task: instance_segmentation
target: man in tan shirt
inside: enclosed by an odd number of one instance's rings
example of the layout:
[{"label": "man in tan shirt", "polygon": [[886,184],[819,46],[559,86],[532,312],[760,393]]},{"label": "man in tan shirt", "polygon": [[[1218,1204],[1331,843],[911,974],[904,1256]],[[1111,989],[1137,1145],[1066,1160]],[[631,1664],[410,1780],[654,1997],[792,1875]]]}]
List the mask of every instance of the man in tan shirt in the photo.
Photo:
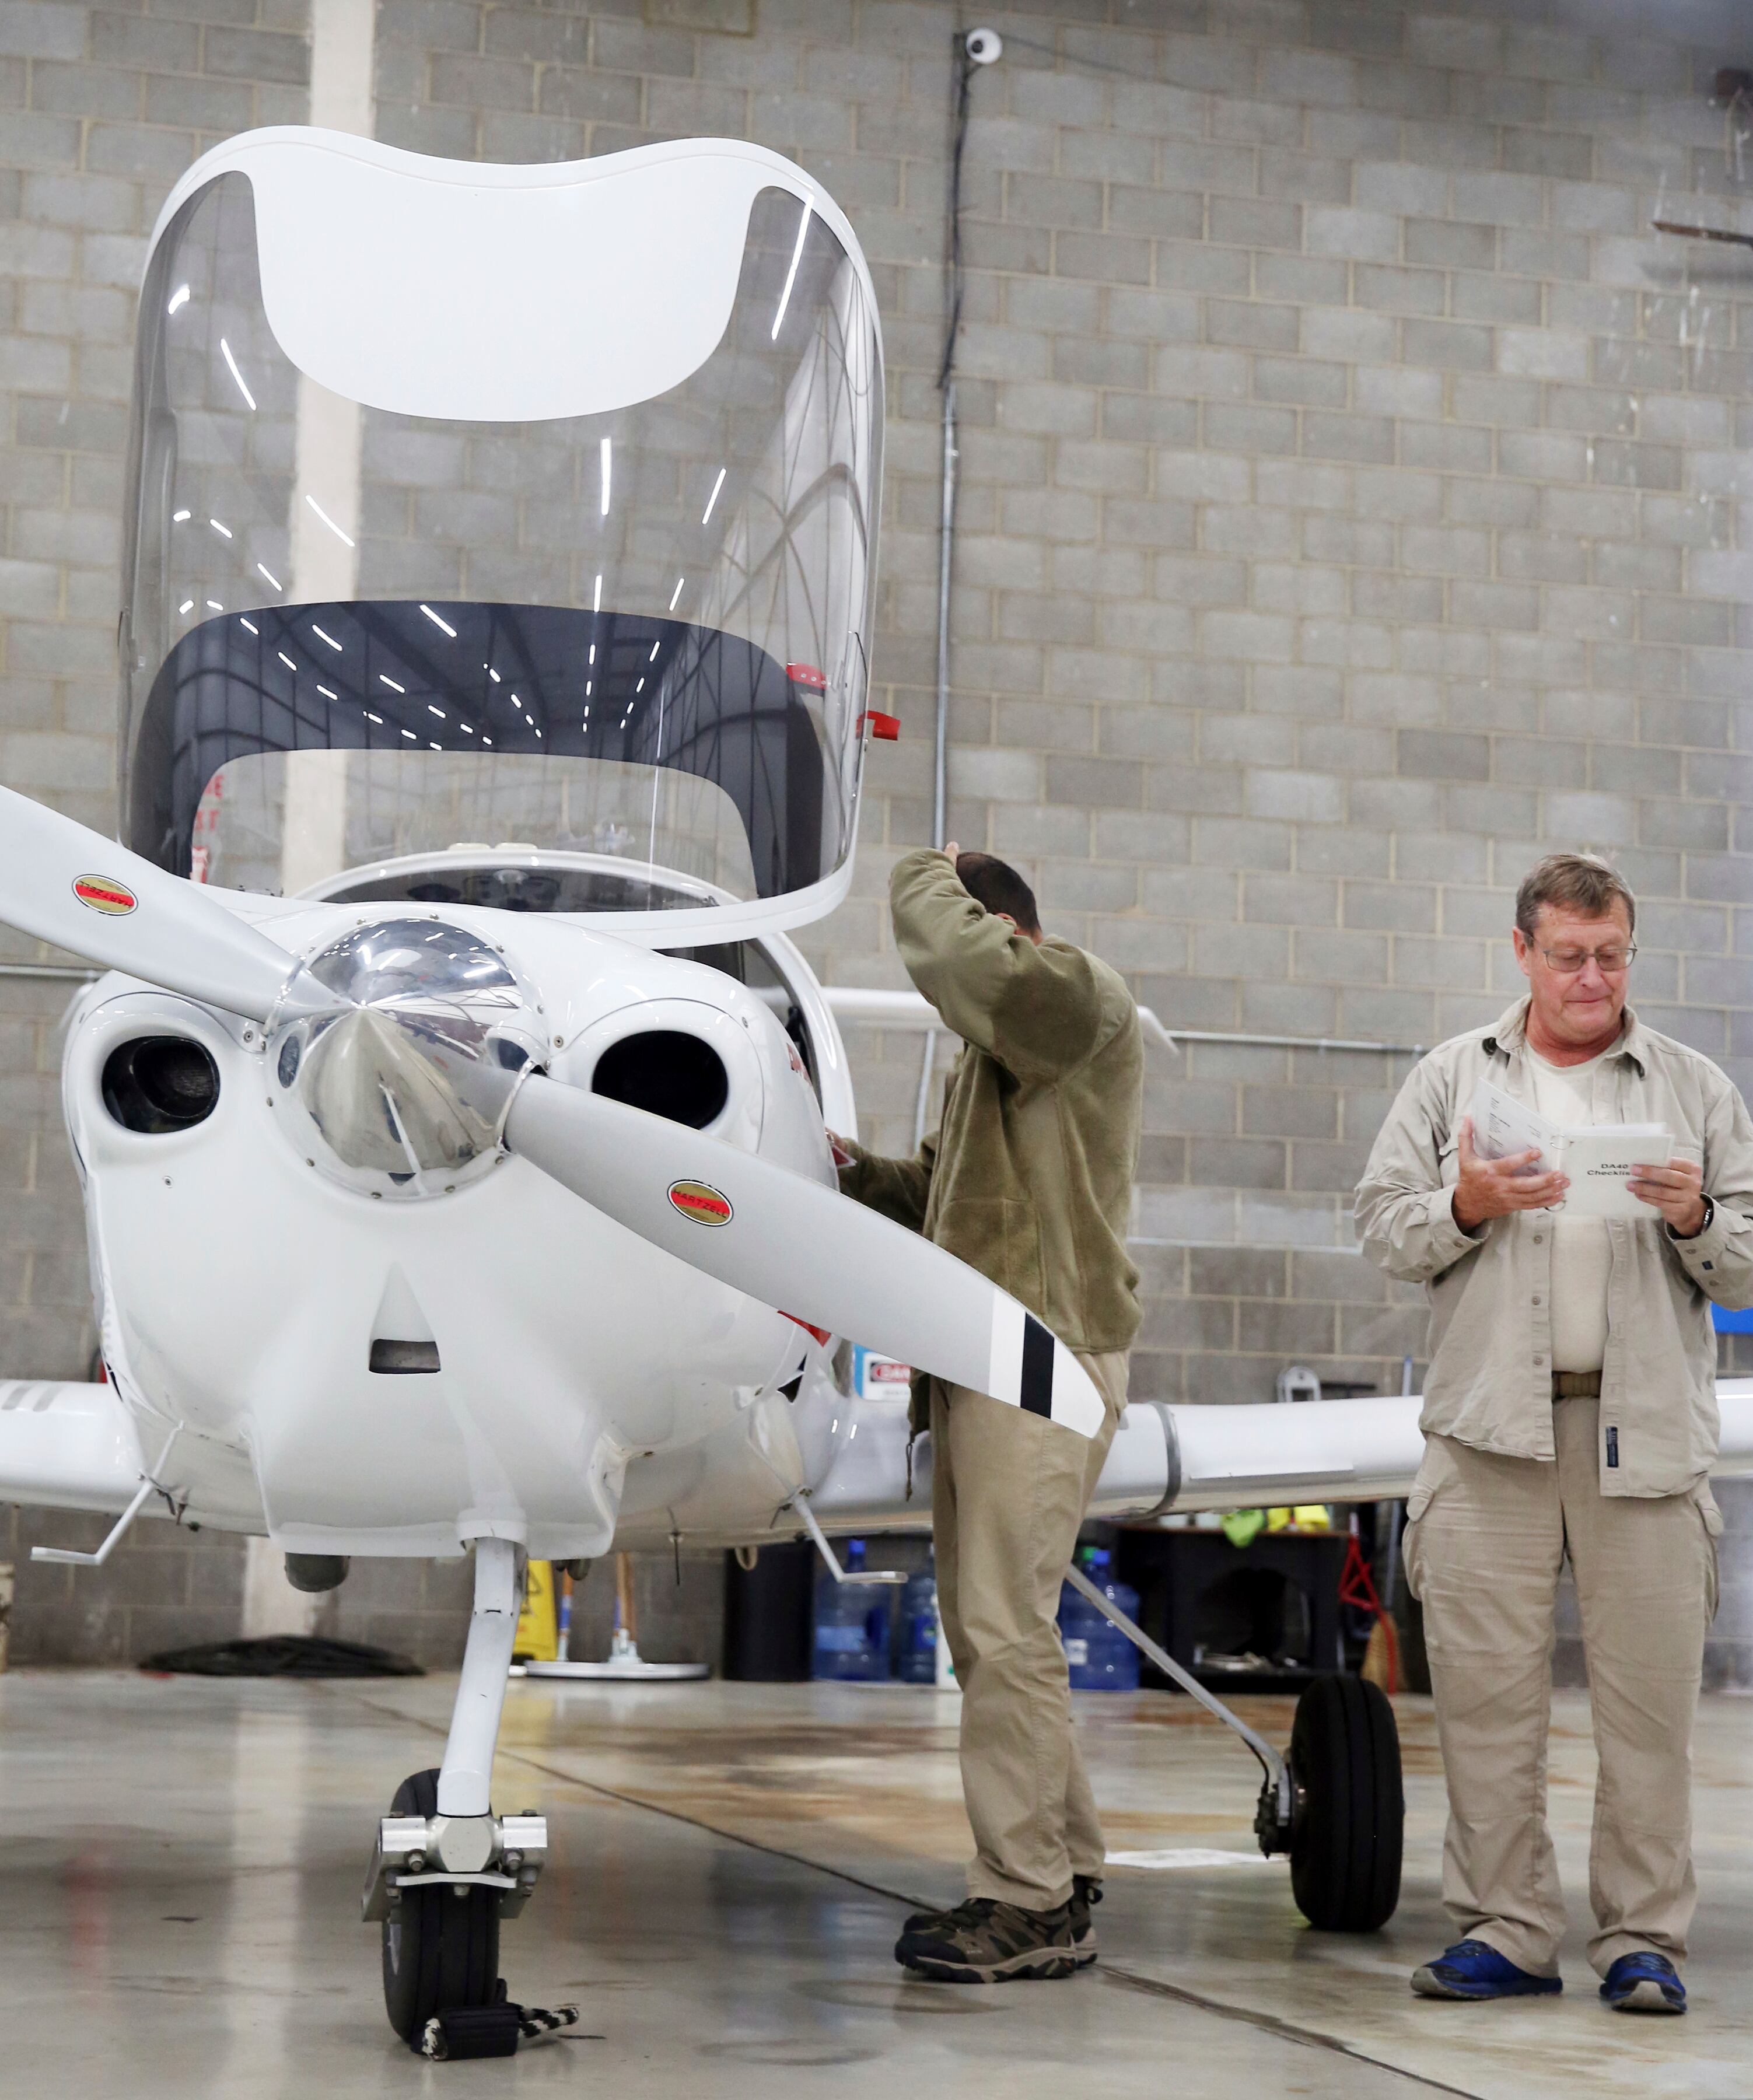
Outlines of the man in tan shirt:
[{"label": "man in tan shirt", "polygon": [[1030,886],[1003,861],[952,847],[905,854],[891,876],[891,908],[901,956],[913,982],[965,1044],[947,1086],[940,1127],[913,1160],[885,1159],[837,1138],[842,1190],[925,1234],[1008,1290],[1076,1352],[1106,1401],[1105,1426],[1093,1440],[967,1388],[918,1382],[912,1426],[930,1427],[934,1537],[939,1606],[963,1697],[960,1754],[965,1796],[976,1845],[965,1904],[909,1920],[896,1957],[921,1973],[965,1982],[1063,1976],[1096,1958],[1089,1905],[1098,1899],[1105,1844],[1072,1727],[1066,1664],[1056,1625],[1061,1583],[1126,1399],[1127,1352],[1138,1325],[1137,1277],[1125,1245],[1141,1115],[1142,1045],[1137,1008],[1122,978],[1099,959],[1042,931]]},{"label": "man in tan shirt", "polygon": [[[1628,887],[1603,862],[1561,853],[1539,864],[1520,886],[1512,939],[1530,992],[1491,1026],[1451,1039],[1423,1060],[1406,1082],[1374,1146],[1356,1201],[1364,1253],[1395,1277],[1426,1285],[1432,1305],[1431,1357],[1421,1418],[1427,1451],[1409,1504],[1404,1564],[1423,1609],[1451,1811],[1444,1858],[1444,1903],[1464,1937],[1413,1977],[1421,1996],[1472,1999],[1555,1993],[1564,1912],[1546,1819],[1546,1747],[1557,1577],[1568,1557],[1579,1599],[1600,1763],[1591,1865],[1592,1961],[1616,2010],[1684,2012],[1679,1972],[1696,1893],[1690,1851],[1690,1744],[1705,1634],[1715,1607],[1718,1515],[1706,1477],[1716,1454],[1715,1348],[1709,1307],[1753,1303],[1753,1122],[1729,1079],[1705,1057],[1642,1026],[1626,1004],[1636,907]],[[1668,1164],[1638,1169],[1630,1185],[1648,1220],[1570,1220],[1560,1209],[1569,1184],[1534,1152],[1491,1160],[1476,1151],[1468,1109],[1481,1077],[1558,1125],[1662,1123],[1673,1138]]]}]

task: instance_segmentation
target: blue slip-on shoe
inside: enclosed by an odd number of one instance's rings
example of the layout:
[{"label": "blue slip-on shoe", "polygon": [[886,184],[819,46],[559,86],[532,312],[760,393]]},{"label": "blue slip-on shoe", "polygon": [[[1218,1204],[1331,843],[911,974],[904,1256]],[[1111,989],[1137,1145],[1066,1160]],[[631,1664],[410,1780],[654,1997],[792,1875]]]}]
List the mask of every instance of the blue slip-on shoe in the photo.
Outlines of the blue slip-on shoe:
[{"label": "blue slip-on shoe", "polygon": [[1469,1938],[1446,1949],[1442,1956],[1416,1970],[1411,1979],[1411,1988],[1417,1996],[1451,2000],[1486,2000],[1512,1996],[1554,1995],[1562,1991],[1561,1977],[1542,1977],[1524,1970],[1486,1943]]},{"label": "blue slip-on shoe", "polygon": [[1625,1954],[1613,1961],[1600,1988],[1600,1995],[1614,2010],[1680,2015],[1687,2010],[1686,1989],[1668,1958],[1651,1951]]}]

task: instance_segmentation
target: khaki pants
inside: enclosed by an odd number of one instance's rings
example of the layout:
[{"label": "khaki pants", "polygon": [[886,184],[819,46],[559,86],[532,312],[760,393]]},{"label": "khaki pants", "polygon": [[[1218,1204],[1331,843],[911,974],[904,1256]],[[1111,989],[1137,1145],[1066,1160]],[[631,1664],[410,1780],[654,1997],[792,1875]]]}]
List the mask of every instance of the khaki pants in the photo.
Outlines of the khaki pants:
[{"label": "khaki pants", "polygon": [[968,1881],[969,1893],[1035,1910],[1053,1909],[1070,1899],[1074,1873],[1100,1876],[1106,1855],[1102,1832],[1073,1730],[1067,1667],[1056,1624],[1062,1581],[1125,1403],[1127,1355],[1116,1352],[1079,1357],[1107,1402],[1105,1425],[1094,1440],[965,1388],[932,1385],[933,1521],[938,1605],[963,1697],[960,1751],[965,1799],[977,1847]]},{"label": "khaki pants", "polygon": [[1547,1821],[1547,1755],[1556,1593],[1562,1560],[1569,1555],[1580,1607],[1599,1766],[1591,1851],[1592,1964],[1602,1975],[1618,1956],[1645,1950],[1683,1960],[1696,1893],[1691,1853],[1691,1740],[1705,1634],[1716,1605],[1715,1537],[1722,1525],[1707,1486],[1657,1499],[1603,1497],[1598,1486],[1598,1400],[1572,1397],[1554,1402],[1557,1463],[1499,1455],[1433,1436],[1410,1502],[1404,1559],[1410,1586],[1421,1602],[1451,1812],[1444,1850],[1443,1901],[1456,1926],[1534,1974],[1555,1974],[1565,1917]]}]

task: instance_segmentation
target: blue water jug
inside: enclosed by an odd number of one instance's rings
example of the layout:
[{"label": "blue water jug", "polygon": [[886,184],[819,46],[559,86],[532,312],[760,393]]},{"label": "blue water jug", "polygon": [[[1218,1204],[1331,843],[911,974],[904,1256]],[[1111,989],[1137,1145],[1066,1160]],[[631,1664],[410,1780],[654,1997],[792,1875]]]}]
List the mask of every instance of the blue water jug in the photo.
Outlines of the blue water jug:
[{"label": "blue water jug", "polygon": [[929,1564],[910,1577],[902,1593],[899,1677],[907,1683],[931,1684],[936,1682],[937,1615],[936,1585],[934,1568]]},{"label": "blue water jug", "polygon": [[[890,1591],[860,1585],[841,1585],[824,1568],[815,1589],[813,1675],[816,1679],[880,1681],[890,1679]],[[862,1571],[866,1560],[863,1541],[848,1541],[844,1564],[849,1572]]]},{"label": "blue water jug", "polygon": [[[1062,1586],[1058,1621],[1072,1690],[1134,1691],[1140,1683],[1140,1653],[1129,1639],[1068,1583]],[[1139,1609],[1139,1594],[1132,1587],[1108,1577],[1110,1555],[1104,1548],[1086,1548],[1079,1557],[1082,1571],[1117,1608],[1136,1622]]]}]

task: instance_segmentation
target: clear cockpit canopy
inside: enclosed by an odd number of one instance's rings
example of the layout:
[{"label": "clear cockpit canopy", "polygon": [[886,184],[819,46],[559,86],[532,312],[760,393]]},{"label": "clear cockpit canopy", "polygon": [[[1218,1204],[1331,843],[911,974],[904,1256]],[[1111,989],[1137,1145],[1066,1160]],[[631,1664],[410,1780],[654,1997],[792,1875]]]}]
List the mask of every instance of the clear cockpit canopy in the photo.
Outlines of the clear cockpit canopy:
[{"label": "clear cockpit canopy", "polygon": [[[519,909],[594,912],[787,898],[831,883],[851,854],[862,755],[882,411],[881,343],[865,278],[822,214],[791,189],[754,181],[730,321],[704,362],[651,398],[595,412],[500,421],[406,413],[338,394],[294,366],[270,324],[252,180],[233,169],[194,192],[155,246],[143,294],[133,417],[122,705],[122,836],[170,871],[270,893],[445,898]],[[493,299],[492,255],[450,255],[457,299]],[[310,283],[308,298],[347,300],[347,285]]]}]

